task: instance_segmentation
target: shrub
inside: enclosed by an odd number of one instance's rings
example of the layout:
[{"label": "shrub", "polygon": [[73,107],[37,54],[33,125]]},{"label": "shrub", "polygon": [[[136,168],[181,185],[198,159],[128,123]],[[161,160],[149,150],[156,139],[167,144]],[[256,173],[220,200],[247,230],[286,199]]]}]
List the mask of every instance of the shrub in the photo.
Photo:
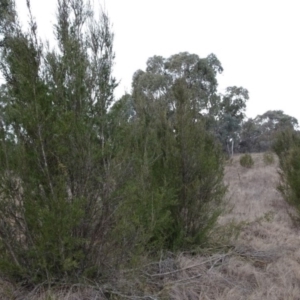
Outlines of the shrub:
[{"label": "shrub", "polygon": [[[187,119],[182,130],[183,137],[178,142],[178,137],[170,130],[165,132],[162,140],[157,140],[156,133],[161,129],[161,125],[154,119],[149,121],[155,122],[156,130],[145,134],[137,129],[131,139],[135,149],[135,160],[131,162],[132,174],[132,180],[126,183],[120,195],[123,199],[118,218],[120,222],[119,235],[124,237],[124,239],[147,250],[156,251],[162,248],[170,250],[186,249],[205,244],[216,222],[218,216],[222,210],[221,205],[226,188],[223,183],[223,157],[221,149],[212,136],[204,130],[204,126],[199,122],[195,125],[189,117],[184,115]],[[184,153],[179,142],[184,138]],[[140,124],[138,128],[145,127]],[[135,143],[138,138],[139,144]],[[145,159],[146,154],[150,157]]]},{"label": "shrub", "polygon": [[273,148],[275,152],[279,158],[279,166],[280,170],[279,173],[281,180],[280,184],[278,185],[278,189],[281,193],[286,201],[297,209],[300,218],[300,138],[299,133],[289,130],[278,134],[274,144]]},{"label": "shrub", "polygon": [[263,160],[265,164],[266,165],[270,165],[274,163],[274,156],[272,152],[268,151],[269,152],[265,152],[263,156]]},{"label": "shrub", "polygon": [[247,168],[251,168],[254,164],[254,162],[252,156],[249,154],[245,154],[241,156],[240,159],[240,165]]},{"label": "shrub", "polygon": [[[92,13],[80,0],[59,2],[56,38],[60,51],[55,51],[43,46],[36,34],[34,19],[30,17],[29,32],[24,32],[18,22],[14,8],[14,1],[6,1],[5,12],[0,12],[0,54],[1,58],[0,71],[5,74],[6,82],[0,89],[0,245],[0,269],[1,275],[30,283],[76,278],[80,274],[92,274],[91,270],[96,267],[104,273],[104,265],[112,265],[109,258],[118,256],[111,254],[113,246],[112,228],[115,223],[114,216],[118,199],[112,196],[119,179],[123,175],[113,162],[107,122],[107,110],[112,101],[115,82],[111,74],[114,54],[112,48],[113,37],[107,16],[103,13],[100,20],[94,20]],[[88,29],[83,29],[85,21],[89,23]],[[98,37],[91,41],[93,35]],[[72,9],[76,12],[73,18]]]},{"label": "shrub", "polygon": [[[116,80],[111,76],[114,56],[112,46],[113,38],[107,16],[103,13],[101,20],[95,22],[88,5],[83,5],[83,0],[59,1],[56,38],[60,51],[51,51],[40,43],[36,33],[34,21],[31,16],[29,32],[24,33],[15,20],[12,1],[8,1],[8,11],[0,16],[0,69],[8,81],[0,90],[0,274],[30,284],[45,282],[77,280],[81,277],[92,279],[99,277],[106,278],[115,273],[117,269],[147,256],[145,252],[158,253],[162,250],[186,249],[205,244],[221,210],[221,205],[226,189],[223,180],[223,157],[221,149],[214,137],[208,131],[199,110],[203,105],[193,93],[197,88],[190,89],[189,78],[176,80],[167,89],[169,94],[153,101],[153,97],[146,98],[144,86],[148,91],[149,83],[144,77],[134,76],[132,103],[130,97],[126,97],[110,111]],[[202,75],[209,71],[211,84],[216,85],[215,72],[208,59],[202,73],[197,67],[199,79],[206,84],[208,79]],[[153,74],[149,77],[152,86]]]}]

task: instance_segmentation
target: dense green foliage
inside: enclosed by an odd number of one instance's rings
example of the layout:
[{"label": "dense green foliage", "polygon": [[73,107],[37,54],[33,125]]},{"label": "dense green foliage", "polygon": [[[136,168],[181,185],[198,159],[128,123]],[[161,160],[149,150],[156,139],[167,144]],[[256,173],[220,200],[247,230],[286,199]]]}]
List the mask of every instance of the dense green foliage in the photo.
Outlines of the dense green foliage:
[{"label": "dense green foliage", "polygon": [[223,157],[221,149],[214,137],[206,128],[206,120],[201,113],[209,104],[216,92],[216,74],[221,68],[220,63],[213,54],[202,60],[196,55],[181,53],[167,59],[156,56],[148,60],[146,72],[139,70],[134,74],[132,94],[126,94],[112,108],[110,114],[118,123],[114,125],[114,131],[118,137],[115,141],[119,145],[129,145],[122,149],[123,157],[130,157],[128,164],[130,171],[127,175],[128,180],[121,191],[122,207],[120,218],[123,230],[118,229],[127,240],[140,246],[140,250],[171,249],[187,249],[194,245],[204,245],[222,207],[222,200],[225,190],[222,180],[223,176]]},{"label": "dense green foliage", "polygon": [[107,15],[101,12],[99,20],[95,20],[92,10],[84,0],[58,0],[55,36],[57,44],[52,49],[39,40],[29,1],[27,3],[30,19],[28,31],[24,31],[19,24],[13,0],[8,0],[1,4],[0,17],[0,69],[5,79],[0,92],[0,273],[14,279],[31,283],[82,278],[104,278],[117,270],[163,250],[189,250],[206,245],[223,206],[223,199],[226,189],[223,182],[224,152],[232,153],[234,142],[238,141],[249,92],[241,87],[228,87],[224,95],[217,93],[217,76],[223,69],[217,57],[212,54],[204,58],[185,52],[166,58],[155,56],[148,59],[146,71],[138,70],[133,77],[131,94],[125,94],[119,101],[114,101],[114,90],[117,84],[111,73],[114,61],[113,36]]},{"label": "dense green foliage", "polygon": [[[134,171],[134,180],[127,185],[123,196],[127,198],[123,203],[125,211],[137,217],[135,232],[142,230],[148,233],[146,246],[152,248],[154,244],[164,248],[175,249],[180,248],[186,249],[193,245],[198,245],[204,242],[216,219],[221,210],[221,203],[225,190],[222,182],[223,174],[223,164],[222,151],[210,133],[206,131],[204,122],[198,114],[197,110],[192,105],[185,79],[180,79],[173,84],[172,91],[175,98],[171,98],[176,109],[171,110],[165,98],[156,100],[151,103],[151,99],[146,99],[145,95],[134,89],[133,94],[133,101],[136,113],[135,118],[131,128],[132,132],[128,134],[130,147],[128,151],[136,154],[131,166]],[[140,236],[145,238],[145,234]]]},{"label": "dense green foliage", "polygon": [[250,168],[254,165],[254,161],[251,155],[249,154],[243,154],[240,158],[240,165],[246,168]]},{"label": "dense green foliage", "polygon": [[[113,91],[116,84],[111,75],[114,55],[112,49],[113,36],[110,31],[109,19],[103,13],[99,22],[94,21],[92,12],[83,2],[84,1],[58,1],[58,7],[56,31],[57,49],[50,50],[38,40],[36,24],[31,16],[29,32],[24,32],[18,22],[13,1],[7,1],[8,5],[2,13],[0,26],[1,46],[1,62],[0,67],[6,82],[1,91],[1,123],[0,214],[1,218],[0,231],[1,242],[0,267],[5,274],[31,281],[53,280],[59,278],[84,274],[96,266],[100,268],[107,261],[110,250],[113,246],[111,228],[115,222],[113,214],[117,206],[116,197],[113,193],[113,187],[118,183],[119,169],[112,163],[107,124],[107,110],[113,99]],[[30,13],[30,2],[28,8]]]},{"label": "dense green foliage", "polygon": [[279,133],[273,146],[274,151],[278,155],[279,159],[279,165],[280,169],[279,173],[281,178],[281,182],[278,189],[282,194],[286,201],[296,207],[300,217],[300,136],[298,132],[292,130],[288,130]]}]

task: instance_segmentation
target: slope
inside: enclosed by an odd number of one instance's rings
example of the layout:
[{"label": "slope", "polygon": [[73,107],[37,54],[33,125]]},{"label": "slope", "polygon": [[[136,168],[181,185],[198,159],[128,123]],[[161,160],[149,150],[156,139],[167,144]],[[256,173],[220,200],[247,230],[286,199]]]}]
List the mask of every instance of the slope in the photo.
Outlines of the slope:
[{"label": "slope", "polygon": [[[239,163],[240,155],[235,156],[226,167],[225,181],[229,186],[228,195],[232,210],[224,214],[220,219],[220,225],[225,226],[231,223],[241,225],[241,232],[237,239],[232,241],[232,249],[225,254],[221,254],[210,257],[211,261],[206,270],[195,269],[184,276],[191,277],[201,273],[198,280],[194,280],[184,287],[178,287],[174,289],[174,299],[258,299],[285,299],[300,299],[300,231],[294,225],[290,216],[293,212],[276,189],[279,179],[278,172],[278,161],[271,165],[266,166],[263,160],[263,154],[252,154],[255,163],[253,168],[249,169],[241,167]],[[182,267],[194,264],[198,264],[205,259],[199,257],[191,259],[181,257]]]},{"label": "slope", "polygon": [[[0,299],[31,299],[35,300],[58,299],[64,300],[87,299],[150,299],[195,300],[199,299],[212,300],[300,300],[300,229],[295,226],[291,218],[293,211],[286,203],[276,189],[279,180],[278,171],[278,161],[271,165],[265,165],[262,154],[252,154],[255,164],[251,169],[241,167],[239,163],[240,155],[236,155],[226,166],[225,180],[228,185],[228,203],[231,209],[224,212],[219,221],[219,227],[212,235],[220,249],[208,249],[200,254],[190,253],[183,253],[177,256],[171,253],[162,253],[160,261],[148,263],[132,270],[126,270],[115,275],[110,284],[92,283],[88,285],[65,285],[55,288],[37,287],[31,292],[13,286],[4,280],[0,282]],[[229,232],[238,233],[228,240],[227,236]]]}]

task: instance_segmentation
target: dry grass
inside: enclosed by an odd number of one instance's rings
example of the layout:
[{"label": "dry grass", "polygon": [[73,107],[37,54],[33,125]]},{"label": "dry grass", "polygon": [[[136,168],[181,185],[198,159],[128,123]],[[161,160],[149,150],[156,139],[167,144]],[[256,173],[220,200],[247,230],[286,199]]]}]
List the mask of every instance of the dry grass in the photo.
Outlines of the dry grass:
[{"label": "dry grass", "polygon": [[[244,225],[237,240],[232,240],[232,249],[216,264],[204,271],[197,268],[191,269],[184,277],[192,277],[198,272],[203,274],[199,280],[193,280],[187,285],[172,288],[172,299],[222,299],[226,300],[245,299],[283,299],[300,299],[300,239],[299,230],[294,225],[290,217],[291,209],[282,198],[276,188],[279,178],[277,173],[278,161],[271,165],[266,165],[263,160],[263,154],[252,154],[255,163],[251,169],[241,167],[239,161],[239,155],[235,156],[227,165],[225,179],[229,187],[228,197],[233,209],[222,216],[219,221],[223,226],[233,221]],[[196,258],[181,257],[181,266],[189,265],[192,260],[199,262],[202,258]],[[217,259],[217,255],[210,257]]]},{"label": "dry grass", "polygon": [[250,169],[241,167],[239,163],[239,155],[235,156],[227,166],[225,180],[229,186],[228,197],[232,208],[230,212],[225,212],[219,221],[220,228],[226,228],[231,224],[243,224],[237,239],[232,238],[223,250],[213,254],[208,252],[204,255],[194,255],[182,254],[176,257],[169,253],[163,255],[159,262],[143,266],[136,270],[127,270],[118,275],[110,285],[102,285],[96,282],[89,286],[70,286],[53,290],[38,288],[25,296],[24,290],[17,289],[9,283],[0,282],[0,299],[66,300],[87,299],[159,299],[187,300],[206,299],[235,300],[248,299],[285,300],[300,299],[300,238],[299,231],[293,224],[289,215],[290,209],[276,190],[276,186],[279,180],[277,170],[278,161],[271,165],[265,165],[262,154],[253,154],[254,166]]}]

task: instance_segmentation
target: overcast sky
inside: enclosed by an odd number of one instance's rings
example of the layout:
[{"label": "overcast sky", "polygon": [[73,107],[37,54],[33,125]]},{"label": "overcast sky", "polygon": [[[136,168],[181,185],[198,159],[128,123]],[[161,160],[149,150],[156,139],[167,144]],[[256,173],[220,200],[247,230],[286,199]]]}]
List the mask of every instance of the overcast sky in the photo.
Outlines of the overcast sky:
[{"label": "overcast sky", "polygon": [[[300,0],[141,0],[105,0],[100,0],[110,17],[115,35],[115,75],[121,82],[116,92],[117,98],[126,91],[130,92],[132,75],[138,69],[145,69],[145,65],[148,58],[155,55],[160,55],[166,57],[184,51],[197,54],[201,57],[206,57],[209,53],[214,53],[222,63],[224,70],[223,74],[219,76],[219,88],[221,92],[228,86],[237,85],[249,89],[250,99],[247,105],[247,116],[252,118],[269,110],[282,110],[286,113],[297,118],[300,123],[300,98],[299,93],[300,79],[299,75],[300,67]],[[55,21],[56,0],[31,0],[33,12],[38,22],[40,35],[44,38],[50,38],[52,31],[52,26]],[[19,9],[23,16],[27,15],[25,0],[16,0]]]}]

